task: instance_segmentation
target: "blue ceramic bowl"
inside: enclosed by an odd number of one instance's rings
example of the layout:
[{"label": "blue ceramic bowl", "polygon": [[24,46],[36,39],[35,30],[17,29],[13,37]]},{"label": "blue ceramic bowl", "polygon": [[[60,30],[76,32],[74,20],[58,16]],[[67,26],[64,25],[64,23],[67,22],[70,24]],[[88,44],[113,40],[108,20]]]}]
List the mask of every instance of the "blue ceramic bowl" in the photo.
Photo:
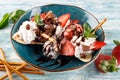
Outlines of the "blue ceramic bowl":
[{"label": "blue ceramic bowl", "polygon": [[[93,54],[92,60],[91,61],[86,63],[87,62],[83,62],[79,60],[74,57],[70,57],[60,56],[60,58],[55,60],[47,60],[43,57],[43,53],[42,50],[43,46],[41,45],[26,45],[20,44],[15,41],[11,38],[12,43],[13,46],[17,53],[20,57],[21,58],[26,62],[38,68],[43,69],[49,71],[61,71],[72,70],[77,68],[81,68],[81,69],[88,65],[89,64],[94,61],[99,54],[100,50],[99,50],[94,53]],[[53,4],[49,4],[51,5],[40,6],[36,7],[29,10],[23,15],[21,16],[17,22],[16,22],[11,31],[11,36],[12,38],[12,36],[19,28],[19,27],[22,23],[23,22],[27,20],[29,20],[30,16],[34,15],[33,14],[33,10],[34,12],[36,8],[40,11],[36,11],[39,12],[46,12],[50,10],[54,12],[53,13],[57,16],[59,16],[66,13],[70,13],[71,15],[71,19],[76,19],[80,20],[80,24],[83,24],[85,22],[89,23],[92,27],[94,27],[99,23],[98,21],[92,14],[85,10],[81,8],[75,6],[67,5]],[[103,41],[104,41],[104,33],[102,28],[100,28],[96,33],[99,37],[98,36],[98,40]],[[60,59],[63,60],[63,63],[60,63],[56,61]]]}]

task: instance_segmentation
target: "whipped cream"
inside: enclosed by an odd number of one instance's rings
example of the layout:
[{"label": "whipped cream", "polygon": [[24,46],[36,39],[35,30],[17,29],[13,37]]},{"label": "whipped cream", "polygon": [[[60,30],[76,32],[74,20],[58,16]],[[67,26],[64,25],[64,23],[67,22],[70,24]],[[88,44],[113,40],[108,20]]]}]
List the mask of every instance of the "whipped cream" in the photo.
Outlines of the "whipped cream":
[{"label": "whipped cream", "polygon": [[[31,41],[35,40],[36,36],[35,31],[35,29],[38,29],[35,22],[31,21],[26,21],[22,23],[22,26],[21,24],[18,32],[19,36],[24,42],[28,44],[32,42]],[[27,27],[26,26],[28,26],[28,30]]]},{"label": "whipped cream", "polygon": [[91,44],[93,44],[96,40],[96,38],[88,38],[84,40],[86,41],[84,42],[81,41],[80,43],[81,45],[80,46],[76,46],[75,49],[75,57],[79,59],[81,58],[81,55],[79,54],[83,54],[82,53],[86,55],[88,55],[92,53],[94,51],[90,49]]}]

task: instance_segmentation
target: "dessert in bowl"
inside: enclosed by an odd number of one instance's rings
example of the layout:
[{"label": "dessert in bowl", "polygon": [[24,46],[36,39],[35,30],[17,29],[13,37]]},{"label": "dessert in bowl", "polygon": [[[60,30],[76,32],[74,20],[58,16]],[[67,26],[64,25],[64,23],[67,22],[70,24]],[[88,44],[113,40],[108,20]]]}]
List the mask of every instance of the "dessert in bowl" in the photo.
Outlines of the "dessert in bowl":
[{"label": "dessert in bowl", "polygon": [[[52,71],[61,71],[74,69],[78,68],[82,68],[86,66],[95,60],[95,59],[99,54],[100,49],[105,45],[104,40],[104,33],[102,29],[103,28],[100,28],[96,31],[94,33],[94,28],[99,24],[98,20],[90,13],[78,7],[67,5],[51,4],[53,5],[50,5],[40,6],[29,10],[22,16],[20,18],[13,27],[11,33],[11,38],[13,46],[20,57],[25,61],[36,67],[41,68],[45,70]],[[35,14],[31,16],[31,15],[36,8],[39,8],[38,13]]]}]

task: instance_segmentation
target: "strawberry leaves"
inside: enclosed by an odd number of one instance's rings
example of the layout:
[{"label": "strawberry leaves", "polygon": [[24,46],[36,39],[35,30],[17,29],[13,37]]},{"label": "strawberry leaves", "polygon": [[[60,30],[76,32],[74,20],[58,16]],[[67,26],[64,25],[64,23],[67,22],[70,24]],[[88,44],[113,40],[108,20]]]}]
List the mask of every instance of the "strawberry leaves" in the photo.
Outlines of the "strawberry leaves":
[{"label": "strawberry leaves", "polygon": [[120,45],[120,41],[116,40],[113,40],[114,44],[119,45]]},{"label": "strawberry leaves", "polygon": [[84,31],[84,35],[83,33],[84,38],[90,38],[91,37],[96,38],[98,37],[94,34],[93,33],[94,29],[92,29],[90,25],[88,23],[84,23],[83,25]]},{"label": "strawberry leaves", "polygon": [[117,66],[116,58],[114,57],[113,57],[109,60],[101,60],[99,66],[104,72],[112,72],[120,70],[119,69]]}]

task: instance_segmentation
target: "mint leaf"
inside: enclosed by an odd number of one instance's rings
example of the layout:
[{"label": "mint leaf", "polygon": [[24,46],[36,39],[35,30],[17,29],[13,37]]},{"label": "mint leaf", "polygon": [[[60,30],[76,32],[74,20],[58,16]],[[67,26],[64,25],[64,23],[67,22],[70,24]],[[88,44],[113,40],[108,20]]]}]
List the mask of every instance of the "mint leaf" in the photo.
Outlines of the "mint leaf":
[{"label": "mint leaf", "polygon": [[35,17],[35,23],[36,21],[37,25],[41,25],[39,26],[44,25],[45,25],[43,21],[40,17],[39,14],[36,14]]},{"label": "mint leaf", "polygon": [[88,23],[84,23],[83,25],[84,31],[83,37],[85,38],[94,37],[92,38],[96,38],[98,37],[94,34],[93,33],[94,29],[92,29],[90,25]]},{"label": "mint leaf", "polygon": [[120,41],[116,40],[113,40],[114,44],[119,45],[120,45]]},{"label": "mint leaf", "polygon": [[8,13],[4,14],[4,15],[1,21],[0,22],[0,29],[1,29],[7,26],[9,21],[9,17],[10,15],[11,14]]},{"label": "mint leaf", "polygon": [[9,20],[11,20],[9,21],[15,23],[19,18],[19,17],[25,13],[25,11],[20,9],[18,9],[16,10],[11,13]]}]

